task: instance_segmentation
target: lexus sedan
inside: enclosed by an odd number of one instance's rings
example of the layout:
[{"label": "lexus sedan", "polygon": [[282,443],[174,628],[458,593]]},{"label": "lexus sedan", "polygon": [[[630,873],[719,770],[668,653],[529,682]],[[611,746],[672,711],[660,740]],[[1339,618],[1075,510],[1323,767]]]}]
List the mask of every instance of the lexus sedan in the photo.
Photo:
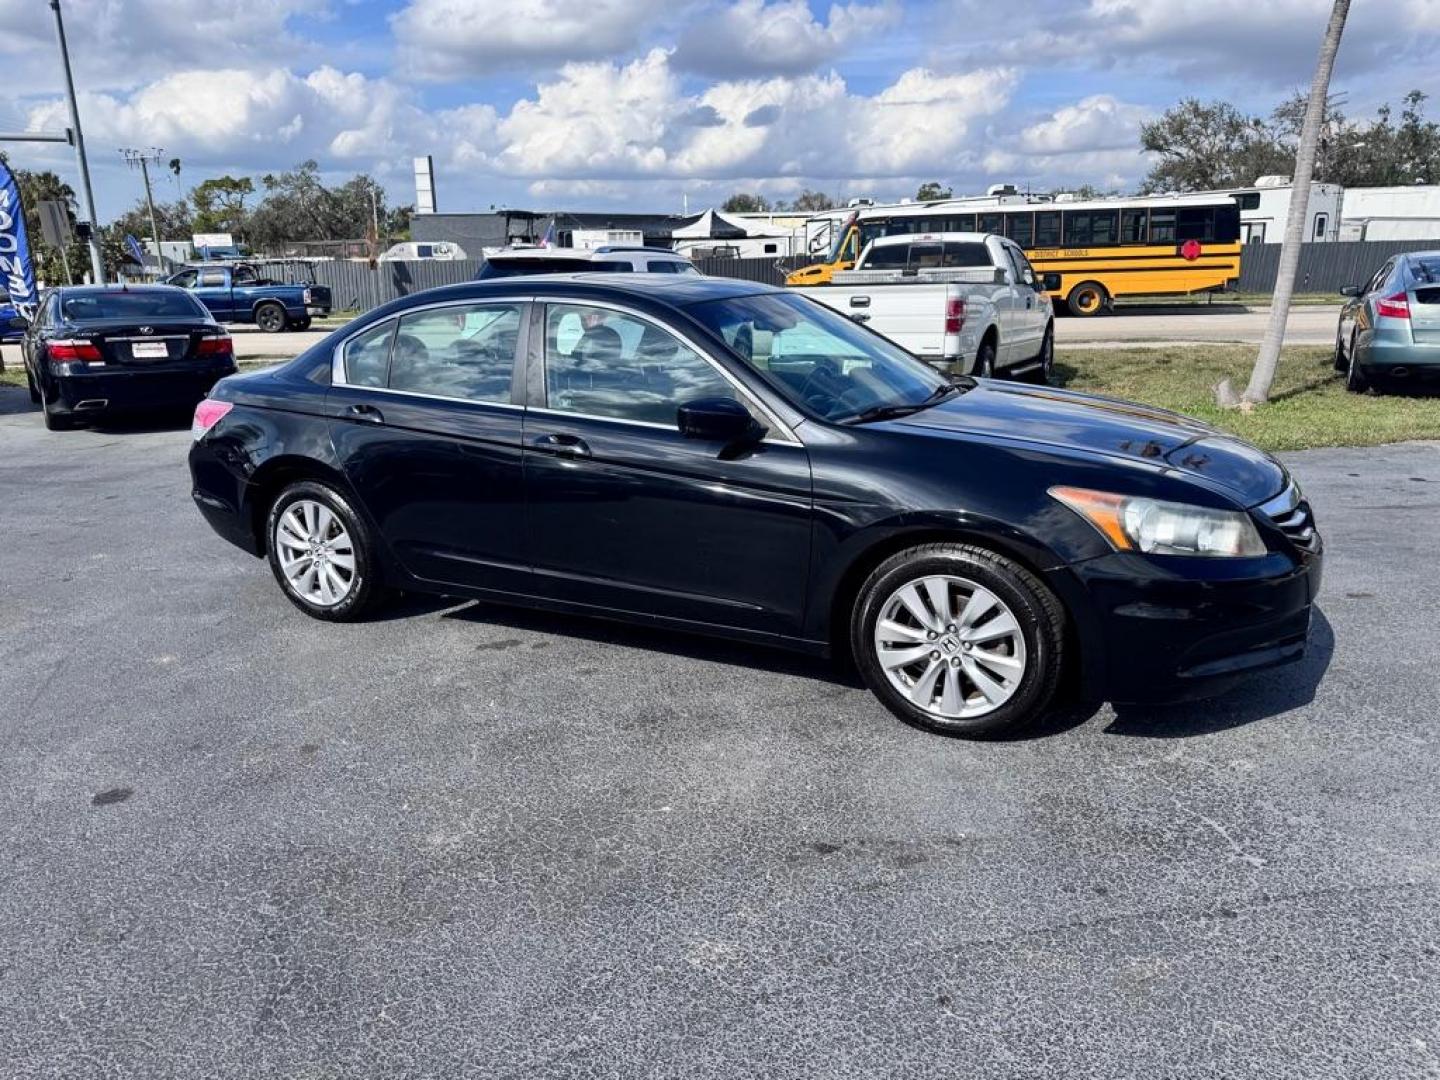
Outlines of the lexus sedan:
[{"label": "lexus sedan", "polygon": [[1348,390],[1356,391],[1408,384],[1440,384],[1440,251],[1401,253],[1387,261],[1366,284],[1342,288],[1341,293],[1348,298],[1341,310],[1336,338],[1335,369],[1345,373]]},{"label": "lexus sedan", "polygon": [[26,327],[21,349],[32,401],[41,405],[47,429],[68,429],[81,422],[117,413],[192,408],[219,379],[236,371],[231,338],[200,303],[183,290],[167,286],[98,287],[61,287],[47,292],[32,323]]},{"label": "lexus sedan", "polygon": [[1185,694],[1301,657],[1321,570],[1321,541],[1299,488],[1278,461],[1241,441],[1179,415],[1116,400],[986,379],[947,378],[871,331],[797,293],[734,280],[688,276],[591,274],[502,279],[430,290],[381,307],[279,369],[224,379],[196,410],[190,463],[195,504],[218,534],[268,561],[281,591],[317,620],[357,620],[395,589],[467,596],[851,657],[878,698],[903,720],[939,731],[975,736],[1009,730],[1044,713],[1062,685],[1091,699],[1148,700]]}]

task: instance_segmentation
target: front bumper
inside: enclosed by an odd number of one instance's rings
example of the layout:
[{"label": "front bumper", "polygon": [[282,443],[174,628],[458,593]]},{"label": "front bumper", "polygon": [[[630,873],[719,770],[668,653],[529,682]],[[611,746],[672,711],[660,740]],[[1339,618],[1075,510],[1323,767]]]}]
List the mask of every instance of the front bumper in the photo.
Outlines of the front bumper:
[{"label": "front bumper", "polygon": [[117,412],[159,411],[193,406],[206,395],[218,380],[237,371],[231,361],[223,366],[195,367],[158,371],[109,368],[81,373],[52,376],[57,411],[74,413],[78,415]]},{"label": "front bumper", "polygon": [[1065,571],[1084,598],[1076,622],[1082,656],[1086,656],[1085,689],[1097,697],[1125,703],[1176,700],[1219,692],[1240,675],[1296,661],[1304,656],[1314,601],[1321,582],[1323,551],[1318,535],[1312,549],[1242,560],[1155,558],[1120,552],[1073,565]]}]

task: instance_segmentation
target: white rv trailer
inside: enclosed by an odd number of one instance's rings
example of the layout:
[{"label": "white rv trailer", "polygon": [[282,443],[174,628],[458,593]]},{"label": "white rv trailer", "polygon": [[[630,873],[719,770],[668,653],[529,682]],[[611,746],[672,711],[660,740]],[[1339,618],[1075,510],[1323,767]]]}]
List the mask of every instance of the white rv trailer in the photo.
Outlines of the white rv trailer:
[{"label": "white rv trailer", "polygon": [[1345,189],[1344,196],[1340,238],[1350,240],[1440,240],[1440,185],[1410,185]]}]

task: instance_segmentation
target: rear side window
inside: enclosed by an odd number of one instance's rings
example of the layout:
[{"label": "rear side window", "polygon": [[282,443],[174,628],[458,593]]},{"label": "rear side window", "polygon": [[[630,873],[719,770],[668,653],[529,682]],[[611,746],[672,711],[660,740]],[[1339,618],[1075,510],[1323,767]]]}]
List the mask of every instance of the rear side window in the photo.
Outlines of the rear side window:
[{"label": "rear side window", "polygon": [[346,383],[353,386],[372,387],[385,387],[387,377],[391,342],[397,321],[392,318],[350,339],[344,347],[343,362]]},{"label": "rear side window", "polygon": [[225,284],[225,276],[223,272],[218,270],[207,270],[200,273],[199,284],[200,287],[223,287]]},{"label": "rear side window", "polygon": [[405,315],[400,320],[393,347],[388,380],[389,389],[480,402],[509,402],[522,309],[520,303],[449,306]]},{"label": "rear side window", "polygon": [[664,260],[649,260],[646,264],[646,271],[654,273],[667,273],[676,274],[685,272],[691,267],[678,261]]},{"label": "rear side window", "polygon": [[559,257],[555,258],[543,258],[487,260],[477,275],[478,280],[485,280],[515,276],[558,273],[575,273],[608,268],[596,264],[587,259]]}]

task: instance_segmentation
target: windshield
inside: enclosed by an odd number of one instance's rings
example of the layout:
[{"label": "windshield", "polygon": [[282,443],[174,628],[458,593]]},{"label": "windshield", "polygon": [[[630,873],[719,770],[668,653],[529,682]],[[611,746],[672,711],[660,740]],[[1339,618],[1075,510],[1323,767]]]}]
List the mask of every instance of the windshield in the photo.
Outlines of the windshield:
[{"label": "windshield", "polygon": [[940,389],[949,383],[938,372],[885,339],[815,301],[796,294],[771,293],[704,302],[687,310],[722,339],[754,370],[797,406],[835,422],[854,420],[877,409],[917,407],[937,399]]},{"label": "windshield", "polygon": [[130,292],[117,290],[104,292],[85,293],[63,297],[61,303],[62,317],[67,320],[141,319],[208,317],[208,313],[186,293],[178,291],[160,291]]}]

